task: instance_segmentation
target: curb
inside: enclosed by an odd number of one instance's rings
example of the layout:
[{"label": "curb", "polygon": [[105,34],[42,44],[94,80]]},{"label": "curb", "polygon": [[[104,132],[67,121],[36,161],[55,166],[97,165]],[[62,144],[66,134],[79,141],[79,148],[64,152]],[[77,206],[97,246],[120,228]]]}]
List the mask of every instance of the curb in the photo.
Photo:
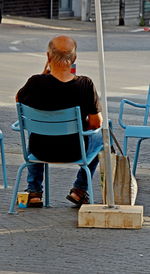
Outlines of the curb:
[{"label": "curb", "polygon": [[56,30],[77,31],[96,31],[96,27],[94,22],[82,22],[78,20],[74,20],[70,19],[60,20],[62,19],[57,20],[42,18],[38,18],[20,17],[4,16],[1,23],[6,24],[18,25],[26,27],[40,28]]}]

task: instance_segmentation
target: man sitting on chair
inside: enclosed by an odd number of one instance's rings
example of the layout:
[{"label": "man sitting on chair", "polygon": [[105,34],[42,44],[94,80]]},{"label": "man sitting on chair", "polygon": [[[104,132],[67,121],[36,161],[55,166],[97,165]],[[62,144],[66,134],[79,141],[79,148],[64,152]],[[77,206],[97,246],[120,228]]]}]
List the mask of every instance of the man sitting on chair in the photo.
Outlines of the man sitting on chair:
[{"label": "man sitting on chair", "polygon": [[[71,73],[71,65],[76,61],[76,50],[77,46],[75,41],[71,38],[67,36],[57,36],[49,42],[47,55],[48,59],[47,63],[42,74],[35,75],[28,79],[27,83],[19,90],[16,96],[16,101],[37,109],[46,110],[55,110],[64,109],[76,106],[80,106],[83,125],[84,130],[98,128],[102,126],[102,118],[100,101],[94,85],[91,79],[85,76],[77,76]],[[38,159],[53,162],[67,162],[79,160],[81,156],[79,148],[79,140],[77,135],[75,134],[63,137],[64,136],[43,136],[35,134],[31,134],[29,140],[29,151],[35,155]],[[28,174],[27,179],[28,185],[27,190],[29,193],[29,206],[42,206],[42,187],[44,164],[39,163],[28,166]],[[87,182],[85,171],[81,168],[80,168],[73,186],[69,194],[66,198],[76,204],[88,203]],[[102,138],[100,133],[88,137],[85,139],[87,152],[93,150],[95,146],[102,144]],[[91,173],[92,177],[98,163],[98,157],[96,157],[89,166]]]}]

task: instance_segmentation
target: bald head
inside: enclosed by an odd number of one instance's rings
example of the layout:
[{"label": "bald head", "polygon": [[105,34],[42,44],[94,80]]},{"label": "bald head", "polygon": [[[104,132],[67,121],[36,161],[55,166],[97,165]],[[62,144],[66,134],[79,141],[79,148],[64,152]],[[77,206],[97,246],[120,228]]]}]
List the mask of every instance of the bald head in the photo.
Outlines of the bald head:
[{"label": "bald head", "polygon": [[48,55],[50,60],[57,63],[57,65],[69,65],[73,64],[76,58],[76,50],[77,46],[75,41],[71,38],[67,36],[60,36],[56,37],[49,42],[48,49]]}]

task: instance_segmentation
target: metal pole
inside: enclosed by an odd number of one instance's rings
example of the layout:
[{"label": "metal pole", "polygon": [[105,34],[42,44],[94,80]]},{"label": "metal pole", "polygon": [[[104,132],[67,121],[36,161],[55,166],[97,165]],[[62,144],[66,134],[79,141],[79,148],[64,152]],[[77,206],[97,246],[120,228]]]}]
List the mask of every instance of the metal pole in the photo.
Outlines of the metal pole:
[{"label": "metal pole", "polygon": [[143,17],[144,15],[144,1],[142,0],[140,0],[140,17]]},{"label": "metal pole", "polygon": [[125,0],[120,0],[119,7],[119,26],[125,25],[124,18],[125,20]]},{"label": "metal pole", "polygon": [[88,5],[87,0],[82,0],[81,3],[82,7],[81,5],[81,19],[82,21],[86,21],[87,19],[87,3]]},{"label": "metal pole", "polygon": [[51,0],[51,19],[53,19],[53,0]]},{"label": "metal pole", "polygon": [[49,12],[50,10],[49,14],[51,20],[53,17],[53,0],[49,0]]},{"label": "metal pole", "polygon": [[111,155],[110,142],[110,138],[108,124],[107,100],[106,97],[106,80],[105,76],[104,57],[103,34],[102,29],[101,5],[101,1],[99,0],[95,0],[95,6],[96,20],[97,40],[98,49],[99,61],[99,77],[100,83],[101,99],[102,105],[103,125],[103,134],[104,150],[106,177],[107,195],[107,199],[108,207],[114,207],[114,194],[113,190],[112,173]]}]

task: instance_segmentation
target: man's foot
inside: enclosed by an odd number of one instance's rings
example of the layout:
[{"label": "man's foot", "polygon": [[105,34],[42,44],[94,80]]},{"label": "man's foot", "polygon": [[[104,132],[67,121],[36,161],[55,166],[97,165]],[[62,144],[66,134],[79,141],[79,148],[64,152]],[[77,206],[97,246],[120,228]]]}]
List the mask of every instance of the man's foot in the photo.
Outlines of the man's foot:
[{"label": "man's foot", "polygon": [[82,190],[77,188],[73,188],[70,190],[70,194],[66,196],[66,200],[67,199],[77,205],[88,204],[89,202],[89,197],[88,193],[84,190]]},{"label": "man's foot", "polygon": [[41,207],[39,208],[43,207],[42,194],[42,192],[31,192],[29,193],[28,202],[28,207]]}]

